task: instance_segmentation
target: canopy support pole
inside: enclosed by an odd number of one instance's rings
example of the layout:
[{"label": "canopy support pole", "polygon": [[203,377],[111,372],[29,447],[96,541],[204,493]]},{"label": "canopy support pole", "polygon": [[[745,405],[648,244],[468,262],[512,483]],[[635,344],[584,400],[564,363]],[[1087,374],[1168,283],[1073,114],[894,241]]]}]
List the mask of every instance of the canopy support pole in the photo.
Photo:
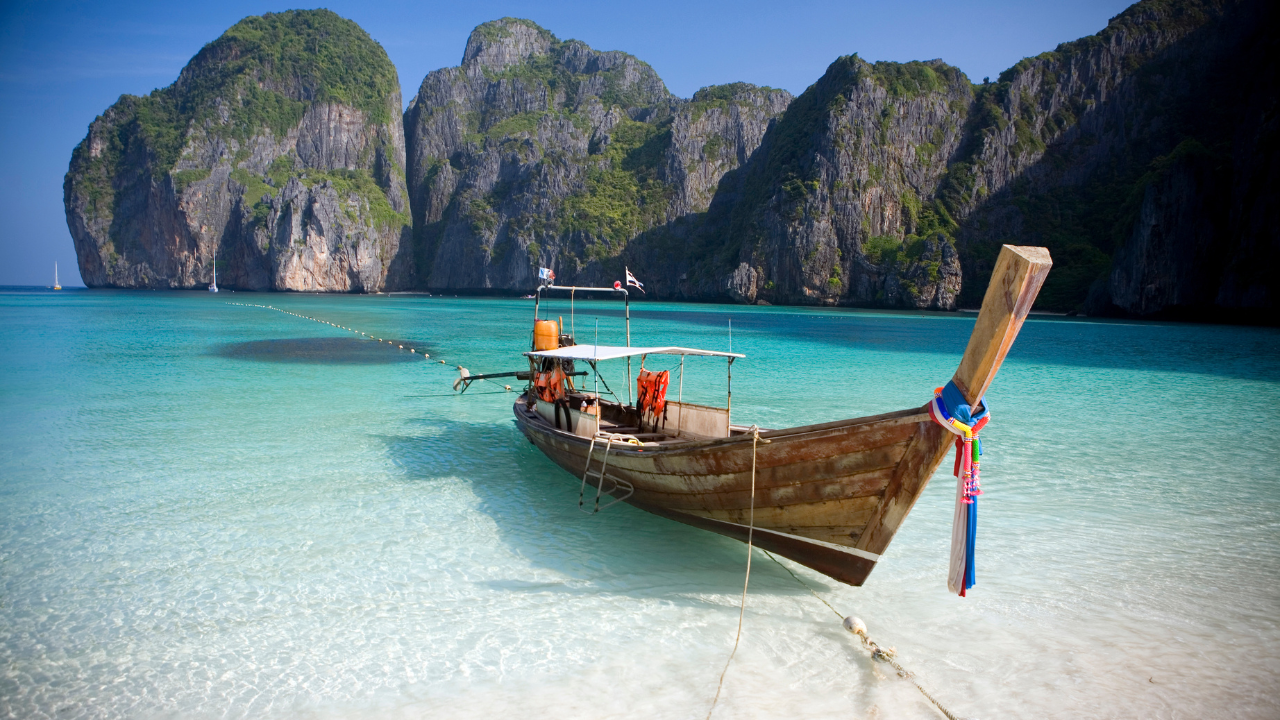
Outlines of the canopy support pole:
[{"label": "canopy support pole", "polygon": [[731,427],[731,408],[732,386],[732,364],[735,358],[731,357],[728,357],[727,372],[727,391],[726,414],[728,421],[728,423]]},{"label": "canopy support pole", "polygon": [[[622,290],[624,294],[625,319],[626,337],[627,347],[631,347],[629,307],[629,292]],[[627,358],[627,391],[628,405],[632,405],[631,384],[632,379],[631,368],[631,359],[629,355]]]},{"label": "canopy support pole", "polygon": [[682,403],[683,397],[683,373],[685,356],[684,358],[683,354],[680,358],[680,366],[679,389],[679,402]]},{"label": "canopy support pole", "polygon": [[[729,435],[731,436],[732,432],[731,427],[731,406],[732,384],[732,367],[733,357],[729,357],[727,367],[727,391],[726,412],[728,424],[730,426]],[[729,352],[733,352],[732,337],[732,321],[730,317],[728,322],[729,338]]]}]

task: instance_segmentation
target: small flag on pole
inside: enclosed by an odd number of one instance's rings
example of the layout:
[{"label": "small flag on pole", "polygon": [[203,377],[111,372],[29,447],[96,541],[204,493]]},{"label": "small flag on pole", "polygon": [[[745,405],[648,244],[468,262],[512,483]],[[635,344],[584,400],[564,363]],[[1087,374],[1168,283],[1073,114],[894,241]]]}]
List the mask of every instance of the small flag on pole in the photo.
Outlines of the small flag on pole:
[{"label": "small flag on pole", "polygon": [[644,291],[643,286],[628,269],[624,267],[624,269],[626,276],[626,284],[629,286],[633,286],[640,290],[643,294]]},{"label": "small flag on pole", "polygon": [[539,278],[540,280],[549,282],[554,281],[555,277],[554,273],[551,269],[547,268],[539,268]]}]

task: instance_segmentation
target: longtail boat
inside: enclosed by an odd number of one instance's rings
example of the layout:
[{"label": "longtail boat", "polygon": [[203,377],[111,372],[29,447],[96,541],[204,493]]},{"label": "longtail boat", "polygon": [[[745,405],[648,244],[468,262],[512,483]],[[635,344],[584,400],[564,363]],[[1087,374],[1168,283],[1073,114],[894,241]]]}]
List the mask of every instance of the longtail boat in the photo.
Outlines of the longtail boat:
[{"label": "longtail boat", "polygon": [[[543,285],[536,294],[534,347],[527,353],[529,371],[507,374],[531,381],[512,409],[519,427],[529,440],[580,483],[580,507],[591,512],[621,501],[657,515],[743,541],[751,534],[754,544],[850,585],[862,586],[954,442],[953,436],[929,416],[929,404],[873,416],[781,429],[762,429],[730,423],[732,363],[744,355],[677,347],[631,347],[627,299],[627,346],[578,345],[552,321],[536,319],[543,292],[599,290],[628,293],[619,283],[612,288],[575,288]],[[991,383],[1027,315],[1053,261],[1045,248],[1004,246],[999,254],[972,335],[952,381],[974,409]],[[641,371],[635,403],[607,399],[599,390],[598,362],[626,359],[628,392],[630,398],[630,361],[650,355],[726,357],[731,388],[724,408],[665,399],[666,379]],[[575,363],[585,363],[595,372],[593,392],[574,387]],[[467,382],[487,376],[462,377]]]}]

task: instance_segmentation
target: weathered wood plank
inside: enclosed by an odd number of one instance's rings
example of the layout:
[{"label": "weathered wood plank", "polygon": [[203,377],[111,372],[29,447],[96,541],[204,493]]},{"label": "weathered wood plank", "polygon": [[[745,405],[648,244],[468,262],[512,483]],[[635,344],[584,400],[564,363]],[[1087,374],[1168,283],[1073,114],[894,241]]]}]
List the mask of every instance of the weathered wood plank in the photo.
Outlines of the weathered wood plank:
[{"label": "weathered wood plank", "polygon": [[878,554],[883,553],[919,497],[934,472],[946,454],[952,435],[934,423],[921,423],[919,434],[910,445],[885,491],[882,502],[869,519],[856,547]]},{"label": "weathered wood plank", "polygon": [[782,532],[849,547],[856,547],[856,541],[863,526],[813,526],[807,527],[777,528]]},{"label": "weathered wood plank", "polygon": [[[773,528],[828,526],[863,526],[880,502],[880,498],[872,496],[819,503],[787,506],[755,507],[754,512],[754,525]],[[700,510],[683,510],[688,514],[744,524],[749,522],[750,509],[708,511]]]},{"label": "weathered wood plank", "polygon": [[[818,460],[905,442],[910,438],[913,426],[921,417],[896,417],[865,424],[854,424],[812,432],[766,438],[756,448],[756,464],[758,473],[772,468],[791,465],[799,461]],[[643,466],[653,461],[656,472],[693,476],[719,476],[750,471],[752,456],[750,436],[734,445],[705,448],[701,451],[686,451],[681,447],[662,448],[661,452],[623,450],[618,456],[620,465],[630,467],[633,462]]]},{"label": "weathered wood plank", "polygon": [[[881,469],[894,467],[905,452],[909,434],[903,441],[890,445],[809,460],[798,460],[789,464],[771,467],[758,467],[756,471],[756,488],[791,486],[825,478],[852,476]],[[747,467],[731,474],[699,474],[688,468],[661,473],[668,481],[654,485],[655,489],[713,494],[749,491],[751,484],[751,472],[749,458]]]},{"label": "weathered wood plank", "polygon": [[[756,507],[813,503],[882,494],[893,476],[893,466],[855,475],[815,479],[791,485],[757,487]],[[644,491],[637,485],[637,494],[643,501],[682,510],[693,509],[705,510],[747,508],[751,503],[750,488],[722,493],[666,492],[655,490],[646,485]]]}]

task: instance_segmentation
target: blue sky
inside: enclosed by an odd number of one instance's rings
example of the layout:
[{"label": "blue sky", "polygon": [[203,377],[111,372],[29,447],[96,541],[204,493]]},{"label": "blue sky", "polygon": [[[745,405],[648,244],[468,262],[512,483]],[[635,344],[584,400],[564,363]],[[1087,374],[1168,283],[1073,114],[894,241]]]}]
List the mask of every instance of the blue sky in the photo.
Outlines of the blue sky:
[{"label": "blue sky", "polygon": [[[892,3],[857,0],[793,4],[755,0],[724,2],[653,0],[643,3],[561,2],[332,2],[325,7],[359,23],[387,52],[398,70],[406,103],[428,71],[458,64],[470,29],[483,21],[508,16],[531,18],[563,39],[577,38],[600,50],[626,50],[652,65],[673,93],[686,98],[702,86],[741,80],[802,93],[836,57],[856,52],[865,59],[902,61],[940,58],[962,69],[975,82],[1066,41],[1097,32],[1129,3],[1122,0],[1080,0],[1072,2],[906,0]],[[171,83],[190,57],[242,17],[300,6],[276,1],[200,3],[37,2],[6,0],[0,10],[0,267],[0,285],[48,285],[56,259],[64,285],[81,285],[62,204],[62,182],[73,148],[85,136],[89,123],[124,93],[141,95]]]}]

